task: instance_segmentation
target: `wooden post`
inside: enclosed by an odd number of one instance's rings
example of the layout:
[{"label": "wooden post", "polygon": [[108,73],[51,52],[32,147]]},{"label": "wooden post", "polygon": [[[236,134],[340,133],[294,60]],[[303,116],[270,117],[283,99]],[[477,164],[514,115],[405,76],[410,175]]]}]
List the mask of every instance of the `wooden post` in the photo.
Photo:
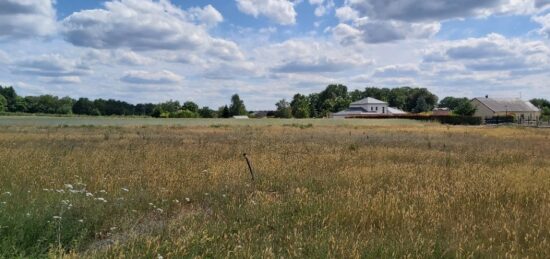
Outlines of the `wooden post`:
[{"label": "wooden post", "polygon": [[255,181],[255,177],[253,171],[249,158],[248,158],[246,153],[243,154],[243,155],[246,161],[251,175],[252,181]]}]

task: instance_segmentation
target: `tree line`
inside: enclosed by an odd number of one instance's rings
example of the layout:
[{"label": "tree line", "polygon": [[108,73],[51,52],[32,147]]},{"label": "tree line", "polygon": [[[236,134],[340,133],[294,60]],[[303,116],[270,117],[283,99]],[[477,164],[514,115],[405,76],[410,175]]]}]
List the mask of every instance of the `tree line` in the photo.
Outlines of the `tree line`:
[{"label": "tree line", "polygon": [[[147,116],[161,118],[229,118],[239,115],[248,115],[244,102],[236,93],[231,97],[230,104],[214,109],[206,106],[202,107],[191,101],[181,102],[172,100],[157,104],[149,103],[132,104],[122,101],[111,99],[101,99],[91,100],[87,98],[73,99],[69,97],[60,98],[52,95],[29,96],[23,97],[18,95],[13,87],[0,87],[0,112],[58,114],[71,114],[97,116]],[[432,111],[435,107],[448,108],[456,115],[469,116],[475,114],[475,109],[467,97],[445,97],[440,102],[438,97],[425,88],[406,87],[388,88],[368,87],[362,90],[349,91],[345,85],[339,84],[330,84],[323,91],[306,95],[296,93],[291,100],[282,99],[275,104],[275,110],[268,113],[268,116],[284,118],[319,118],[326,117],[330,114],[347,109],[351,103],[367,97],[371,97],[387,102],[389,106],[411,113],[422,113]],[[542,110],[543,117],[550,118],[550,101],[543,99],[532,99],[531,102]]]},{"label": "tree line", "polygon": [[4,87],[0,86],[0,112],[54,114],[66,115],[71,114],[97,116],[110,116],[114,115],[123,116],[146,116],[162,118],[228,118],[239,115],[247,115],[248,113],[244,103],[237,94],[232,96],[230,105],[225,105],[216,110],[214,110],[206,106],[201,108],[195,103],[191,101],[187,101],[182,104],[178,101],[172,100],[157,104],[149,103],[131,104],[127,102],[113,99],[101,99],[91,100],[87,98],[74,99],[69,97],[64,97],[60,98],[52,95],[28,96],[24,97],[18,95],[13,87]]}]

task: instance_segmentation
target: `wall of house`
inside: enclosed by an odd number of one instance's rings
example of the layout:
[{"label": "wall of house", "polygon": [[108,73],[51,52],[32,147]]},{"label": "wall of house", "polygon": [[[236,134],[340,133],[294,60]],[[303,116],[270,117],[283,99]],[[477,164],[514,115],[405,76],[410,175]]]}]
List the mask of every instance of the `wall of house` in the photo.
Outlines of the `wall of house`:
[{"label": "wall of house", "polygon": [[476,107],[476,111],[474,115],[475,116],[481,117],[484,118],[491,118],[497,115],[491,110],[479,101],[480,100],[475,99],[471,102],[474,107]]},{"label": "wall of house", "polygon": [[366,104],[368,105],[352,106],[353,107],[360,107],[370,113],[381,114],[388,114],[388,108],[387,104]]}]

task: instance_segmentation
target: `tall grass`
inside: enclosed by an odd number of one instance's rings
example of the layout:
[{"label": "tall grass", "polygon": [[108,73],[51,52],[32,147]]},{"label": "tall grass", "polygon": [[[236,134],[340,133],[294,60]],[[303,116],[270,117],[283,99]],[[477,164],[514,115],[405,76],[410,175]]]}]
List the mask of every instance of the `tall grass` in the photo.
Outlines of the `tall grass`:
[{"label": "tall grass", "polygon": [[[550,131],[533,129],[449,127],[428,124],[407,126],[290,126],[160,127],[0,127],[0,257],[66,256],[71,257],[184,257],[411,257],[550,257]],[[248,153],[257,177],[253,183],[241,153]]]}]

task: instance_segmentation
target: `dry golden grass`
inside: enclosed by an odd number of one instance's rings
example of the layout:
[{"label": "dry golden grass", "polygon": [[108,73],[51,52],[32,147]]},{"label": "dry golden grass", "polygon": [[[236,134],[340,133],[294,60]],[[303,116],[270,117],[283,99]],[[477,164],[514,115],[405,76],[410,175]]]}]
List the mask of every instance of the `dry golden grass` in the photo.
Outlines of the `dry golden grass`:
[{"label": "dry golden grass", "polygon": [[[5,127],[0,129],[0,203],[0,237],[0,253],[6,257],[43,255],[77,257],[195,257],[338,257],[342,258],[419,257],[550,257],[550,131],[533,129],[466,127],[451,127],[429,124],[405,126],[316,126],[303,129],[289,126],[183,127]],[[258,179],[252,183],[242,153],[248,153]]]}]

